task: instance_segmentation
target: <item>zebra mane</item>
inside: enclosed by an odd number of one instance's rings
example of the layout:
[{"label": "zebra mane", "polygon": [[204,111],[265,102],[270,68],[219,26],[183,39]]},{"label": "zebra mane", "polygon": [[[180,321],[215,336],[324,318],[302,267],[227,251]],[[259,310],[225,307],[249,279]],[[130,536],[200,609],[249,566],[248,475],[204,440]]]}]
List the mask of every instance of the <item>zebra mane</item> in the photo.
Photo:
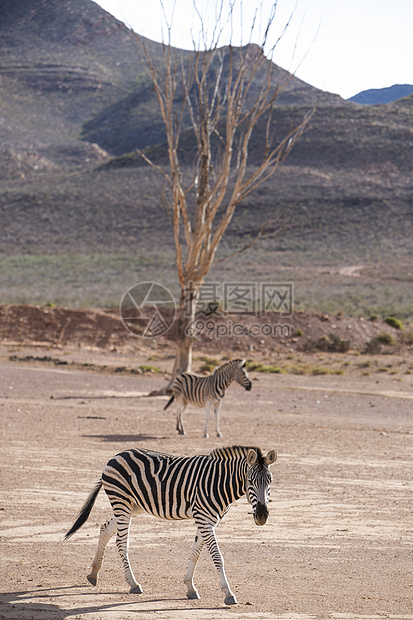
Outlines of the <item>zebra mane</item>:
[{"label": "zebra mane", "polygon": [[264,457],[260,448],[256,447],[231,446],[233,447],[216,448],[210,452],[210,456],[219,460],[231,460],[238,457],[242,456],[246,456],[251,449],[256,451],[259,463],[264,463]]}]

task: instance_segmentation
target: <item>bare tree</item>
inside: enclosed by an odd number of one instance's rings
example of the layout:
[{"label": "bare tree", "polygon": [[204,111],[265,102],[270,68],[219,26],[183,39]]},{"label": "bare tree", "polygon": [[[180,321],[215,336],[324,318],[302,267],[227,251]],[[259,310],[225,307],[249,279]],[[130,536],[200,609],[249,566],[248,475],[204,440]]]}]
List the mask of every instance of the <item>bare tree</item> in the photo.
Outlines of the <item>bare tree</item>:
[{"label": "bare tree", "polygon": [[[135,34],[141,46],[160,109],[166,133],[169,159],[167,169],[157,164],[142,152],[142,157],[163,174],[167,182],[168,193],[163,205],[172,220],[176,250],[176,262],[181,294],[178,315],[178,336],[176,356],[172,376],[191,370],[193,338],[191,328],[195,319],[196,305],[203,282],[213,263],[219,244],[234,215],[237,205],[259,186],[266,182],[284,160],[308,124],[309,116],[305,117],[279,140],[274,140],[273,110],[276,99],[292,78],[291,74],[280,70],[270,59],[274,46],[264,55],[271,26],[275,17],[275,3],[264,28],[260,45],[251,43],[235,47],[230,43],[220,47],[222,32],[223,0],[216,0],[215,7],[218,18],[209,41],[205,25],[201,18],[200,37],[202,49],[194,42],[194,51],[190,53],[178,50],[171,45],[171,25],[167,26],[167,41],[163,43],[163,62],[159,62],[150,51],[147,40]],[[196,155],[189,175],[188,165],[180,148],[183,134],[187,140],[189,125]],[[259,163],[252,165],[248,162],[251,140],[258,128],[263,138]],[[267,222],[257,226],[257,238],[263,236]],[[242,5],[242,0],[230,0],[231,11],[237,3]],[[227,15],[224,20],[228,25],[232,17]],[[254,22],[251,26],[251,37],[255,27]]]}]

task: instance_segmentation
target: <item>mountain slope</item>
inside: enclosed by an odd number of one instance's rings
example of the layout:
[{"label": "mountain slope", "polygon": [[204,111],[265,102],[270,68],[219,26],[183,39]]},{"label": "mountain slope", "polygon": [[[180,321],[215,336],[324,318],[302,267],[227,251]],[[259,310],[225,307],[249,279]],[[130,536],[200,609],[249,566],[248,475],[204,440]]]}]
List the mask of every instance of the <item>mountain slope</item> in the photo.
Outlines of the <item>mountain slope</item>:
[{"label": "mountain slope", "polygon": [[[142,149],[160,144],[165,141],[164,125],[154,95],[152,82],[144,72],[139,74],[132,92],[125,97],[108,106],[98,114],[93,116],[84,126],[82,136],[86,140],[98,143],[111,154],[118,155],[130,152],[137,148]],[[267,64],[272,66],[272,77],[274,84],[285,84],[276,100],[277,106],[292,108],[299,106],[314,106],[320,99],[324,105],[346,105],[340,96],[324,93],[294,77],[268,60]],[[250,92],[256,94],[262,86],[266,76],[266,66],[255,77],[250,88]],[[152,51],[154,62],[160,67],[164,61],[162,46],[154,47]],[[182,102],[182,89],[179,85],[180,75],[176,77],[178,83],[177,94],[175,101],[178,115]],[[189,60],[193,53],[175,49],[176,58]],[[183,132],[192,130],[188,111],[183,120]],[[255,46],[248,46],[242,50],[237,49],[234,53],[246,53]],[[224,64],[223,83],[225,83],[225,66]]]},{"label": "mountain slope", "polygon": [[92,2],[81,0],[47,0],[1,0],[0,42],[1,114],[4,120],[0,127],[0,138],[3,149],[35,152],[56,164],[71,163],[87,158],[93,151],[78,140],[83,123],[111,101],[115,101],[129,90],[135,78],[136,70],[133,60],[137,53],[136,41],[127,28]]},{"label": "mountain slope", "polygon": [[[139,137],[143,127],[155,127],[144,140],[145,145],[159,141],[160,115],[153,103],[152,89],[142,63],[141,50],[132,32],[93,2],[86,0],[0,0],[0,44],[2,89],[1,113],[5,121],[0,127],[0,138],[3,148],[30,148],[57,163],[62,163],[64,156],[62,145],[66,140],[73,150],[73,139],[77,140],[82,133],[84,140],[97,143],[114,154],[119,154],[143,145]],[[284,97],[294,103],[310,98],[314,101],[319,95],[319,91],[293,77]],[[161,44],[145,41],[158,63],[163,61],[163,49]],[[80,142],[76,148],[83,150]]]},{"label": "mountain slope", "polygon": [[367,105],[379,105],[393,102],[409,95],[413,93],[413,85],[404,84],[404,85],[397,84],[390,87],[378,89],[371,89],[363,91],[350,98],[349,101],[352,101],[356,103]]}]

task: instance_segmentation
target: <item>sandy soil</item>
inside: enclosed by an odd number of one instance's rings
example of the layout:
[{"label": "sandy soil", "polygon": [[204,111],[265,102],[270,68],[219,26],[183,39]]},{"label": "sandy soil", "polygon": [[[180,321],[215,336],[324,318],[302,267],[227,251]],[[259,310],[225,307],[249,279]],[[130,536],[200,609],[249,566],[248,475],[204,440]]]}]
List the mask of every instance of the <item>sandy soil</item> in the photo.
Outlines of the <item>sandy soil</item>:
[{"label": "sandy soil", "polygon": [[[2,472],[0,494],[1,575],[0,618],[44,620],[65,618],[119,620],[142,618],[181,619],[350,619],[413,618],[412,534],[413,381],[410,374],[396,381],[389,376],[305,376],[252,374],[253,390],[247,394],[238,386],[231,387],[222,409],[222,439],[202,437],[203,412],[191,409],[186,414],[187,437],[175,434],[174,408],[162,411],[167,397],[146,397],[150,391],[164,384],[164,377],[88,371],[9,361],[6,349],[0,347],[0,399]],[[193,522],[166,523],[148,516],[136,517],[131,527],[131,563],[145,593],[130,596],[114,541],[110,542],[97,588],[88,585],[86,575],[95,552],[100,524],[110,516],[110,504],[102,493],[87,523],[69,542],[62,539],[109,458],[125,448],[136,446],[189,455],[208,452],[217,445],[258,445],[266,450],[276,446],[279,456],[275,467],[269,523],[261,529],[255,526],[245,498],[234,505],[217,530],[229,580],[240,604],[226,608],[212,561],[204,550],[197,570],[196,583],[202,598],[198,601],[186,600],[183,580],[194,533]],[[105,362],[105,354],[99,353],[99,363]],[[22,356],[32,351],[23,349]]]}]

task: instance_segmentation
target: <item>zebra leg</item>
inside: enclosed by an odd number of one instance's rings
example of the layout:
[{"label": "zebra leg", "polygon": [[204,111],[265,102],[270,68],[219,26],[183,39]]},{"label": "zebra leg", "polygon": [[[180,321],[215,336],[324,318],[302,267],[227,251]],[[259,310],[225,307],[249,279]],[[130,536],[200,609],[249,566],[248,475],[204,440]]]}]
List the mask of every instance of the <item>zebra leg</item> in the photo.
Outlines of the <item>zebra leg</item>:
[{"label": "zebra leg", "polygon": [[97,551],[94,559],[92,565],[92,569],[91,573],[87,575],[87,579],[92,585],[96,586],[99,572],[101,568],[105,552],[106,547],[110,539],[116,531],[116,520],[114,517],[105,524],[101,526],[99,539]]},{"label": "zebra leg", "polygon": [[219,429],[219,417],[220,409],[222,402],[223,401],[219,401],[214,407],[215,418],[216,428],[216,433],[217,437],[222,437],[222,435]]},{"label": "zebra leg", "polygon": [[138,594],[142,593],[142,588],[135,578],[129,560],[129,532],[132,515],[131,513],[127,514],[123,512],[116,515],[117,529],[117,547],[122,560],[125,572],[125,577],[127,582],[130,586],[130,593],[134,593]]},{"label": "zebra leg", "polygon": [[205,422],[204,433],[204,437],[208,439],[209,435],[207,431],[209,418],[210,412],[210,406],[211,404],[208,400],[205,405]]},{"label": "zebra leg", "polygon": [[204,545],[204,541],[201,534],[197,528],[194,542],[191,553],[190,560],[184,579],[184,582],[188,588],[187,595],[188,599],[200,599],[198,591],[194,585],[193,578],[196,566]]},{"label": "zebra leg", "polygon": [[178,413],[177,418],[177,424],[176,429],[180,435],[184,435],[186,434],[184,429],[183,422],[183,414],[186,408],[186,407],[185,403],[182,403],[182,405]]},{"label": "zebra leg", "polygon": [[224,562],[223,557],[218,545],[215,533],[215,527],[209,524],[198,527],[207,546],[215,566],[220,574],[220,579],[221,589],[224,593],[225,596],[224,601],[225,604],[230,605],[237,604],[237,600],[234,594],[231,590],[228,582],[224,568]]}]

